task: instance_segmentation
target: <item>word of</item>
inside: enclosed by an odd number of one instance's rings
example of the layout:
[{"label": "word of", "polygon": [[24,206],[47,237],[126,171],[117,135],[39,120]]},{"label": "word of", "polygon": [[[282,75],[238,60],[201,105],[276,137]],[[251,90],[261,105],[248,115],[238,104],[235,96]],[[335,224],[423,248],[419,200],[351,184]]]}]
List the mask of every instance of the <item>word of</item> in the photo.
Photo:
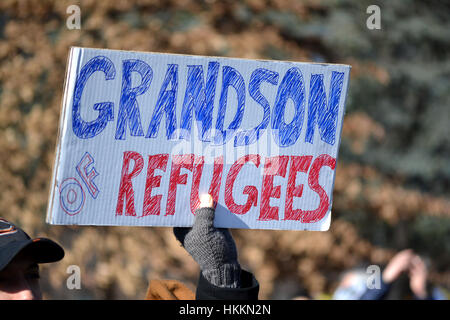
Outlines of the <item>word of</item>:
[{"label": "word of", "polygon": [[[85,195],[84,189],[78,180],[71,176],[70,178],[64,179],[61,184],[59,190],[60,198],[59,196],[60,205],[64,212],[72,216],[78,214],[82,209],[84,205],[86,196]],[[96,199],[100,191],[98,187],[94,184],[94,179],[99,175],[94,166],[94,159],[87,151],[76,166],[76,170],[82,181],[93,199]]]}]

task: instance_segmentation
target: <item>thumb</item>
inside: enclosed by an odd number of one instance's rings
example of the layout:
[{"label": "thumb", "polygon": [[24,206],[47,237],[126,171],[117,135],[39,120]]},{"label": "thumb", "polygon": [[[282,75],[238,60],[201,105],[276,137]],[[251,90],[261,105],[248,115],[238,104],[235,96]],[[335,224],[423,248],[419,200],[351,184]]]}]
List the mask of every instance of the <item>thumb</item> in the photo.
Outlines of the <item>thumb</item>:
[{"label": "thumb", "polygon": [[209,194],[202,194],[200,197],[200,203],[199,208],[214,208],[214,202],[213,197]]},{"label": "thumb", "polygon": [[195,219],[193,228],[195,228],[201,225],[201,226],[205,227],[211,227],[213,226],[214,218],[215,214],[214,203],[212,196],[208,194],[203,194],[200,198],[200,203],[199,207],[195,212]]}]

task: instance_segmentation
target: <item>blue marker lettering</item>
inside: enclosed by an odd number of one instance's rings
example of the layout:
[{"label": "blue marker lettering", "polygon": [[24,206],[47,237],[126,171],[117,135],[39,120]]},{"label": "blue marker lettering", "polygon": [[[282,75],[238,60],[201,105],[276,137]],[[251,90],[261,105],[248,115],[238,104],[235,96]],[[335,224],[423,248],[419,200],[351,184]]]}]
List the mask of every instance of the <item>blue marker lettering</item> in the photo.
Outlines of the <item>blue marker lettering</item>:
[{"label": "blue marker lettering", "polygon": [[[141,123],[138,102],[137,104],[136,97],[146,92],[150,85],[153,77],[153,72],[150,66],[146,63],[140,60],[129,59],[131,60],[124,60],[123,65],[122,86],[119,111],[116,130],[115,139],[120,140],[125,140],[125,129],[128,122],[130,129],[130,134],[133,136],[142,136],[144,135]],[[139,86],[132,88],[132,84],[131,73],[136,71],[141,77],[141,82]]]},{"label": "blue marker lettering", "polygon": [[335,142],[339,103],[344,77],[344,73],[341,73],[333,71],[332,73],[330,89],[330,97],[328,101],[328,109],[326,106],[326,96],[322,74],[314,74],[311,76],[308,118],[305,141],[312,144],[313,140],[316,123],[318,124],[320,136],[323,141],[333,146]]},{"label": "blue marker lettering", "polygon": [[[303,77],[301,71],[297,68],[293,67],[287,71],[278,89],[275,105],[272,112],[272,118],[271,125],[273,130],[272,132],[274,139],[278,146],[285,147],[295,144],[301,132],[304,117],[305,105],[305,90]],[[284,117],[286,106],[288,99],[290,99],[294,102],[295,114],[293,119],[288,125],[284,121]]]},{"label": "blue marker lettering", "polygon": [[105,75],[105,80],[112,80],[115,76],[115,70],[114,65],[108,57],[100,56],[96,56],[88,61],[81,70],[79,75],[76,80],[73,99],[72,116],[72,128],[75,135],[82,139],[88,139],[94,137],[104,130],[108,122],[113,120],[114,116],[113,108],[114,104],[111,102],[103,102],[94,104],[93,108],[99,112],[97,119],[88,122],[83,120],[80,115],[81,101],[82,94],[87,81],[91,75],[97,71],[102,71]]},{"label": "blue marker lettering", "polygon": [[[169,64],[168,67],[165,78],[161,87],[158,99],[156,103],[152,118],[148,128],[146,138],[157,138],[159,126],[162,117],[162,113],[165,112],[166,116],[166,135],[168,139],[175,139],[176,121],[176,115],[175,111],[178,83],[178,64]],[[170,83],[172,89],[166,90]]]},{"label": "blue marker lettering", "polygon": [[181,113],[181,118],[180,129],[181,127],[180,139],[190,140],[191,127],[192,123],[192,111],[194,110],[195,115],[198,125],[200,139],[205,142],[210,141],[210,132],[212,125],[212,115],[214,104],[215,93],[219,66],[219,62],[209,62],[207,74],[206,85],[204,85],[203,70],[202,65],[188,65],[188,72],[185,96]]}]

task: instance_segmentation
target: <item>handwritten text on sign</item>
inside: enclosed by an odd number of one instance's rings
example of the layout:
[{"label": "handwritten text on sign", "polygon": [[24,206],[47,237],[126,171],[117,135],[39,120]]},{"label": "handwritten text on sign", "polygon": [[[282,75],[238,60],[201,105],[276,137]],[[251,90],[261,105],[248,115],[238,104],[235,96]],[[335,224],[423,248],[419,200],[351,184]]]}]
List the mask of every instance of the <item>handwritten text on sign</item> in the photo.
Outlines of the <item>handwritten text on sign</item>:
[{"label": "handwritten text on sign", "polygon": [[61,120],[59,140],[47,221],[54,224],[127,225],[187,226],[192,224],[200,193],[210,192],[217,204],[215,225],[220,227],[325,230],[329,227],[335,169],[349,76],[349,66],[159,54],[79,48],[72,48],[69,60]]}]

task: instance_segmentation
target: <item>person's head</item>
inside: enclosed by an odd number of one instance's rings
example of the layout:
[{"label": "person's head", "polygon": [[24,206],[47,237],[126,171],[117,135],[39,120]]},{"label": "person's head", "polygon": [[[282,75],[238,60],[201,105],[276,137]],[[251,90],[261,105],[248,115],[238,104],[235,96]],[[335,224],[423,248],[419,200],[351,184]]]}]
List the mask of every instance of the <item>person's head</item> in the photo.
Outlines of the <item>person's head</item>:
[{"label": "person's head", "polygon": [[359,300],[366,290],[367,282],[368,275],[363,268],[355,268],[344,273],[341,277],[341,279],[337,288],[333,294],[333,300]]},{"label": "person's head", "polygon": [[42,298],[39,281],[39,264],[60,261],[64,256],[64,251],[61,246],[49,239],[43,238],[32,239],[22,230],[6,220],[0,218],[0,300],[15,300],[38,299]]}]

